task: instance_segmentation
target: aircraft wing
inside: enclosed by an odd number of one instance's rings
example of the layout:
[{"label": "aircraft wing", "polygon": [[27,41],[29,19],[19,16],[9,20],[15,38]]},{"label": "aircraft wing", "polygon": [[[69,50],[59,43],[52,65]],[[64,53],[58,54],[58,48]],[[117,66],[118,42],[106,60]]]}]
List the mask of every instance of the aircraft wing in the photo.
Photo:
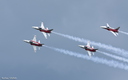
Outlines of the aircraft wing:
[{"label": "aircraft wing", "polygon": [[36,35],[34,35],[33,41],[37,42],[36,41]]},{"label": "aircraft wing", "polygon": [[111,28],[113,27],[109,27],[111,26],[107,23],[107,27]]},{"label": "aircraft wing", "polygon": [[36,46],[33,46],[34,51],[35,53],[37,49]]},{"label": "aircraft wing", "polygon": [[90,47],[90,43],[89,40],[86,46],[89,47]]},{"label": "aircraft wing", "polygon": [[42,32],[45,38],[47,39],[47,34],[44,32]]},{"label": "aircraft wing", "polygon": [[41,24],[41,28],[44,29],[45,29],[43,22]]},{"label": "aircraft wing", "polygon": [[87,50],[89,57],[91,57],[91,53],[92,52],[88,51]]},{"label": "aircraft wing", "polygon": [[115,32],[111,31],[116,37],[117,35]]},{"label": "aircraft wing", "polygon": [[107,27],[110,27],[108,23],[107,22]]}]

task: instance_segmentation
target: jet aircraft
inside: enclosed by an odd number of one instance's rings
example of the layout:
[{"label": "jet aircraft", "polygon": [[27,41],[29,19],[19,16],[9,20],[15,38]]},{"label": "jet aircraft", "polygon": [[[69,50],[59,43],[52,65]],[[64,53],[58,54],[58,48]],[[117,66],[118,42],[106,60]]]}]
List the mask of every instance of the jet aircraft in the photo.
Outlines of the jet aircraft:
[{"label": "jet aircraft", "polygon": [[41,24],[41,27],[33,26],[32,28],[36,29],[37,30],[38,30],[43,33],[44,36],[47,40],[47,33],[49,37],[50,35],[50,34],[53,29],[51,29],[45,28],[43,22]]},{"label": "jet aircraft", "polygon": [[36,43],[36,36],[35,34],[33,40],[22,40],[27,43],[28,43],[33,46],[34,52],[36,52],[37,48],[36,47],[38,46],[40,50],[40,47],[43,47],[41,46],[45,44],[41,44],[39,39],[38,43],[37,41]]},{"label": "jet aircraft", "polygon": [[116,36],[118,35],[118,31],[120,27],[119,27],[115,29],[110,27],[108,23],[107,22],[107,26],[99,26],[102,28],[107,30],[111,32]]},{"label": "jet aircraft", "polygon": [[89,41],[86,46],[84,45],[77,45],[80,47],[86,50],[87,51],[89,56],[91,57],[92,53],[94,56],[94,52],[97,52],[95,51],[99,49],[94,49],[93,45],[91,48],[90,43]]}]

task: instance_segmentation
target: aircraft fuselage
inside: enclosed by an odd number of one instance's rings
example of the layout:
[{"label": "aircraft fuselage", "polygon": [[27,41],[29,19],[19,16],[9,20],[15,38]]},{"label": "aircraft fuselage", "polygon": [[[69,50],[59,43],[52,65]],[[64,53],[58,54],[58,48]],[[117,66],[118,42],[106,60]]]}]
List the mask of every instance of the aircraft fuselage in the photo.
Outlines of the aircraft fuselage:
[{"label": "aircraft fuselage", "polygon": [[54,29],[46,30],[48,29],[40,29],[41,32],[50,33],[52,33],[50,32]]},{"label": "aircraft fuselage", "polygon": [[43,29],[39,27],[32,27],[35,29],[41,31],[39,32],[51,33],[51,31],[54,29]]},{"label": "aircraft fuselage", "polygon": [[31,40],[30,43],[32,45],[36,46],[41,47],[43,44],[36,42]]},{"label": "aircraft fuselage", "polygon": [[85,50],[93,52],[97,52],[95,51],[99,49],[97,49],[85,47]]},{"label": "aircraft fuselage", "polygon": [[118,33],[118,30],[117,29],[105,28],[106,30],[116,32]]}]

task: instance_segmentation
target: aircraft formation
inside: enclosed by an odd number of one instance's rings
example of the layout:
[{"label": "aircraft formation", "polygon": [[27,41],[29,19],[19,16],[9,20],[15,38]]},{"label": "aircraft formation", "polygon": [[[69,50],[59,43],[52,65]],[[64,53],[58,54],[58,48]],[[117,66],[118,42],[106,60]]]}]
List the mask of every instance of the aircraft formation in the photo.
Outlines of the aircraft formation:
[{"label": "aircraft formation", "polygon": [[[44,36],[47,40],[47,36],[50,36],[51,32],[52,34],[53,29],[51,29],[45,28],[43,22],[41,22],[41,26],[40,27],[36,26],[32,26],[32,28],[33,28],[40,31],[42,33],[43,33]],[[27,43],[28,43],[33,46],[34,52],[36,52],[38,46],[39,50],[40,48],[41,47],[45,44],[40,43],[40,39],[37,43],[36,36],[35,34],[34,37],[32,40],[22,40]],[[90,43],[88,40],[87,45],[78,45],[79,47],[85,49],[87,52],[89,57],[90,55],[90,57],[95,54],[93,53],[95,52],[99,49],[96,49],[92,46],[91,48]],[[119,31],[118,31],[120,27],[113,29],[115,28],[110,27],[108,23],[107,22],[107,26],[99,26],[102,28],[107,30],[111,32],[116,36],[118,35]]]}]

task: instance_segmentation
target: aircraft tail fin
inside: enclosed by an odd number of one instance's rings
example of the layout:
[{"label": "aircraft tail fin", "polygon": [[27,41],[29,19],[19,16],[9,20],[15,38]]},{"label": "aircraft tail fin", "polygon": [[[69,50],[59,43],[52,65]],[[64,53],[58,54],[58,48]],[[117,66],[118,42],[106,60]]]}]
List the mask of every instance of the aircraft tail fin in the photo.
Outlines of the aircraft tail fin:
[{"label": "aircraft tail fin", "polygon": [[96,49],[94,50],[99,50],[97,49]]},{"label": "aircraft tail fin", "polygon": [[46,29],[50,31],[54,30],[52,29],[48,29],[48,26]]},{"label": "aircraft tail fin", "polygon": [[50,29],[51,32],[53,29]]},{"label": "aircraft tail fin", "polygon": [[119,30],[120,27],[119,27],[117,28],[115,29],[118,30]]}]

